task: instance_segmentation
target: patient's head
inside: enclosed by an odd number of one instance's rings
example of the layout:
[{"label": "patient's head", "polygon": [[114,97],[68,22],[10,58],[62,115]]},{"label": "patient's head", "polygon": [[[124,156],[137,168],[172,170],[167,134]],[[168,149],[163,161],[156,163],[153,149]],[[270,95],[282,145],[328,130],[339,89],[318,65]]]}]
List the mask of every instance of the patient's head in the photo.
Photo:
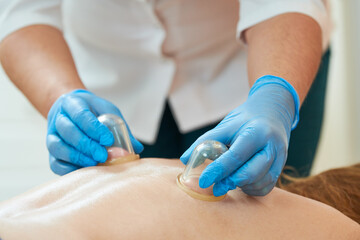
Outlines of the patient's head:
[{"label": "patient's head", "polygon": [[287,177],[285,178],[290,179],[293,181],[286,185],[281,185],[280,187],[285,190],[322,202],[337,209],[360,224],[360,163],[349,167],[333,169],[308,178],[296,179]]}]

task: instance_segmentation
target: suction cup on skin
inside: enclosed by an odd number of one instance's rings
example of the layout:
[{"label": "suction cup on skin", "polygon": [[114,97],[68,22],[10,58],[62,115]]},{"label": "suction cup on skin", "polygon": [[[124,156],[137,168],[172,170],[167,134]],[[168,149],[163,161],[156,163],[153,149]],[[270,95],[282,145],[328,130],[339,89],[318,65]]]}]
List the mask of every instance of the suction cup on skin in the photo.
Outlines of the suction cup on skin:
[{"label": "suction cup on skin", "polygon": [[199,179],[201,174],[206,167],[229,149],[223,144],[217,141],[207,140],[200,144],[194,149],[186,166],[183,172],[177,178],[177,183],[180,188],[190,196],[197,199],[207,201],[219,201],[225,198],[226,195],[221,196],[217,197],[213,195],[213,186],[204,189],[199,187]]},{"label": "suction cup on skin", "polygon": [[139,159],[139,155],[135,154],[133,147],[131,143],[128,131],[125,122],[119,116],[112,114],[103,114],[98,117],[98,120],[106,126],[112,133],[114,137],[114,144],[107,148],[108,154],[108,160],[104,163],[99,163],[98,166],[107,166],[114,165],[126,162],[137,160]]}]

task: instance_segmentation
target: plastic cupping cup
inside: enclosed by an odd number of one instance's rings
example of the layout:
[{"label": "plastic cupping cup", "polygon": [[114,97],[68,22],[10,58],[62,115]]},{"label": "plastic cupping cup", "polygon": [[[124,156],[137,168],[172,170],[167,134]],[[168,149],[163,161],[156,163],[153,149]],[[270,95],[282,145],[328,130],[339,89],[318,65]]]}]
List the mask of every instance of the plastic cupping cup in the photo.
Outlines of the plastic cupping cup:
[{"label": "plastic cupping cup", "polygon": [[177,183],[179,187],[189,195],[194,198],[206,201],[218,201],[223,199],[226,195],[215,197],[213,194],[213,186],[204,189],[199,187],[199,180],[200,176],[203,171],[211,162],[215,160],[229,149],[222,143],[217,141],[211,140],[207,140],[200,144],[194,149],[186,166],[183,172],[177,178]]},{"label": "plastic cupping cup", "polygon": [[109,156],[107,162],[98,164],[99,165],[105,165],[105,166],[118,164],[120,163],[127,162],[139,159],[139,155],[135,154],[133,147],[131,143],[127,127],[125,123],[122,118],[116,115],[112,114],[103,114],[98,117],[98,120],[106,126],[112,133],[114,137],[114,144],[107,148]]}]

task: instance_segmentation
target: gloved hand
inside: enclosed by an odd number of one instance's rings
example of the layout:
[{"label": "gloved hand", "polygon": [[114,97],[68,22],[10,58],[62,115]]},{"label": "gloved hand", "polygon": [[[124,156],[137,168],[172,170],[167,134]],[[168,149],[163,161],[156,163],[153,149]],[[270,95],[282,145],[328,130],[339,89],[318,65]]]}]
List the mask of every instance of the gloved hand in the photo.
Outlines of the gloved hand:
[{"label": "gloved hand", "polygon": [[[62,175],[83,167],[94,166],[107,160],[107,152],[105,146],[111,146],[114,142],[114,137],[110,130],[104,125],[97,120],[97,116],[107,113],[115,114],[123,118],[118,108],[107,100],[101,98],[86,90],[75,90],[58,98],[51,108],[48,114],[48,122],[47,145],[49,152],[49,157],[50,167],[55,174]],[[143,149],[142,144],[135,139],[128,128],[131,142],[136,153],[140,153]]]},{"label": "gloved hand", "polygon": [[299,117],[299,98],[295,90],[288,82],[278,77],[268,75],[260,78],[256,81],[250,91],[247,101],[227,115],[215,128],[207,132],[196,140],[186,152],[180,158],[183,163],[186,164],[194,148],[200,143],[206,140],[216,140],[230,146],[229,150],[222,155],[208,166],[202,173],[199,180],[200,187],[205,188],[209,187],[214,183],[213,192],[215,196],[220,196],[225,194],[239,186],[247,195],[261,196],[265,195],[273,189],[285,163],[287,158],[287,152],[291,130],[296,127]]}]

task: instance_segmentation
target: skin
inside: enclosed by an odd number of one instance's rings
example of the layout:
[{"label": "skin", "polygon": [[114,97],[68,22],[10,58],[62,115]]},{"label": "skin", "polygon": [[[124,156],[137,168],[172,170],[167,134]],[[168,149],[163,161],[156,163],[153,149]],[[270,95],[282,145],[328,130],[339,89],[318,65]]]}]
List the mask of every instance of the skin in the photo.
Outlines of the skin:
[{"label": "skin", "polygon": [[7,36],[0,44],[0,60],[3,67],[10,79],[23,93],[41,114],[46,117],[51,107],[58,97],[75,89],[86,89],[80,78],[77,71],[69,48],[61,32],[57,29],[53,27],[45,25],[35,25],[23,28]]},{"label": "skin", "polygon": [[289,193],[279,189],[275,189],[265,197],[250,197],[237,190],[229,192],[225,199],[219,202],[205,202],[191,198],[176,186],[175,178],[184,169],[180,161],[165,159],[142,159],[140,160],[107,167],[92,167],[78,170],[24,194],[0,204],[0,235],[4,240],[19,239],[47,239],[50,235],[52,239],[216,239],[270,239],[307,239],[356,239],[360,234],[360,228],[358,224],[336,210],[321,203]]},{"label": "skin", "polygon": [[[16,31],[5,38],[0,44],[0,61],[5,71],[11,80],[24,94],[40,113],[45,117],[53,104],[59,96],[72,90],[85,88],[78,74],[68,46],[61,32],[53,27],[45,25],[32,25]],[[290,82],[297,91],[302,102],[306,95],[317,71],[321,56],[321,30],[318,24],[310,17],[295,13],[289,13],[280,15],[260,23],[248,29],[244,34],[249,47],[248,67],[249,83],[251,87],[256,79],[264,75],[270,74],[282,77]]]},{"label": "skin", "polygon": [[266,75],[272,75],[284,78],[294,87],[297,92],[302,103],[316,75],[320,62],[322,54],[322,35],[320,26],[311,18],[305,15],[296,13],[283,14],[260,23],[245,31],[245,39],[248,44],[248,71],[250,87],[260,77]]}]

